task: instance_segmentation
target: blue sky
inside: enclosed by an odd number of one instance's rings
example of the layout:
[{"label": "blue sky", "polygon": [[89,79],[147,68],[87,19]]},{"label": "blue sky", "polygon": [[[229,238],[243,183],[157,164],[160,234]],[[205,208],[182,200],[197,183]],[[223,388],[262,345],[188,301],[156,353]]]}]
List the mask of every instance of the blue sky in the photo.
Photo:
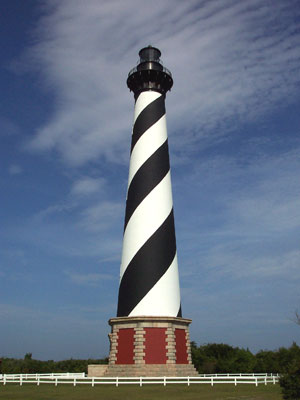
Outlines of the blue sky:
[{"label": "blue sky", "polygon": [[183,316],[192,319],[191,338],[198,343],[221,342],[255,351],[300,343],[300,328],[292,322],[295,310],[300,308],[300,135],[300,9],[298,0],[212,0],[208,1],[146,0],[63,0],[2,0],[0,17],[1,89],[0,127],[1,145],[0,304],[1,356],[18,357],[32,351],[34,358],[53,359],[103,357],[108,354],[108,319],[116,315],[118,283],[134,100],[126,85],[127,72],[136,64],[139,49],[149,44],[161,48],[163,64],[173,73],[174,86],[166,101]]}]

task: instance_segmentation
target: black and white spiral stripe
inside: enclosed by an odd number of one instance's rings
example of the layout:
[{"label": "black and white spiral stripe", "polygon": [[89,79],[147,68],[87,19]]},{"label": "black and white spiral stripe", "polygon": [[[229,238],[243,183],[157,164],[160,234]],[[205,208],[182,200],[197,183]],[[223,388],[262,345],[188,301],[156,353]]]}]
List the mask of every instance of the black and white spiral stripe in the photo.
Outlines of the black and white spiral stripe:
[{"label": "black and white spiral stripe", "polygon": [[165,111],[164,96],[154,91],[145,91],[138,96],[135,106],[135,114],[132,140],[124,232],[118,306],[117,316],[181,316],[180,295],[174,222],[167,134]]}]

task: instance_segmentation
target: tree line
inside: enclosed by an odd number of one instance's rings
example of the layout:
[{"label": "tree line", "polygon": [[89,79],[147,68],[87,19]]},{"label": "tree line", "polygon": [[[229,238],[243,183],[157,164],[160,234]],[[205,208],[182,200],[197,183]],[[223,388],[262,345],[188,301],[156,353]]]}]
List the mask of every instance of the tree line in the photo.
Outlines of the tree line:
[{"label": "tree line", "polygon": [[87,366],[90,364],[108,364],[108,358],[100,359],[71,359],[59,361],[47,360],[49,361],[44,361],[33,359],[31,353],[27,353],[23,359],[7,358],[1,358],[0,373],[5,374],[16,374],[45,373],[70,372],[74,373],[79,372],[83,372],[87,373]]},{"label": "tree line", "polygon": [[283,373],[287,372],[290,366],[295,363],[300,364],[300,348],[295,342],[288,348],[282,347],[274,351],[266,350],[262,350],[255,354],[248,349],[243,349],[225,344],[208,344],[197,346],[195,342],[191,342],[191,346],[193,363],[199,373],[205,373],[209,374],[220,373]]},{"label": "tree line", "polygon": [[[300,365],[300,348],[295,342],[288,348],[282,347],[274,351],[266,350],[262,350],[255,354],[248,349],[233,347],[227,344],[218,344],[214,343],[197,346],[195,342],[191,342],[192,361],[199,373],[213,374],[218,373],[286,373],[291,365]],[[60,361],[52,361],[54,360],[42,361],[33,359],[31,353],[27,353],[23,359],[7,358],[2,358],[1,367],[1,372],[6,374],[19,373],[41,373],[64,372],[83,372],[87,373],[87,366],[90,364],[107,364],[109,359],[72,359]]]}]

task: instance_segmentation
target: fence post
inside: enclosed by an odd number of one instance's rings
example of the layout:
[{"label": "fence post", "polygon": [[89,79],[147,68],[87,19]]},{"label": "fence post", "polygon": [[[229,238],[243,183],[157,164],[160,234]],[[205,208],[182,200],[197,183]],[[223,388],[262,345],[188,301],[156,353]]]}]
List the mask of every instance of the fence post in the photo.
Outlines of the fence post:
[{"label": "fence post", "polygon": [[190,386],[190,377],[188,376],[187,378],[188,386]]},{"label": "fence post", "polygon": [[264,380],[264,384],[267,385],[267,377],[265,376]]},{"label": "fence post", "polygon": [[76,386],[76,377],[74,377],[73,386]]},{"label": "fence post", "polygon": [[256,386],[258,386],[258,378],[257,377],[255,378]]},{"label": "fence post", "polygon": [[41,378],[37,377],[37,386],[41,385],[40,384],[40,379]]},{"label": "fence post", "polygon": [[211,378],[211,386],[213,386],[213,375]]},{"label": "fence post", "polygon": [[140,388],[142,385],[142,377],[140,375]]},{"label": "fence post", "polygon": [[235,376],[234,381],[236,387],[237,385],[237,378]]},{"label": "fence post", "polygon": [[6,375],[4,375],[3,384],[4,385],[6,385]]},{"label": "fence post", "polygon": [[57,386],[58,380],[57,376],[55,379],[55,386]]},{"label": "fence post", "polygon": [[92,377],[92,387],[94,387],[94,377]]},{"label": "fence post", "polygon": [[118,387],[118,377],[116,377],[116,387]]},{"label": "fence post", "polygon": [[21,374],[19,380],[20,378],[20,386],[22,386],[22,376]]},{"label": "fence post", "polygon": [[165,387],[166,385],[166,377],[164,375],[164,380],[163,383]]}]

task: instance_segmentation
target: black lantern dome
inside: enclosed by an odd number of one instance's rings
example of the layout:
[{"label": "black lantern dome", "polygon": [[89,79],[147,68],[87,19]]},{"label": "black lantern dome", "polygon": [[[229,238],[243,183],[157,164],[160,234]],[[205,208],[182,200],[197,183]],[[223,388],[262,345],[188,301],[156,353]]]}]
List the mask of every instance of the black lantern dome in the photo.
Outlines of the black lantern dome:
[{"label": "black lantern dome", "polygon": [[164,67],[160,62],[160,58],[161,54],[160,50],[151,46],[143,48],[138,52],[140,57],[139,64],[129,72],[127,81],[127,85],[130,90],[134,92],[135,99],[143,91],[147,91],[151,90],[159,92],[165,95],[166,92],[171,89],[173,82],[172,75],[170,71]]}]

